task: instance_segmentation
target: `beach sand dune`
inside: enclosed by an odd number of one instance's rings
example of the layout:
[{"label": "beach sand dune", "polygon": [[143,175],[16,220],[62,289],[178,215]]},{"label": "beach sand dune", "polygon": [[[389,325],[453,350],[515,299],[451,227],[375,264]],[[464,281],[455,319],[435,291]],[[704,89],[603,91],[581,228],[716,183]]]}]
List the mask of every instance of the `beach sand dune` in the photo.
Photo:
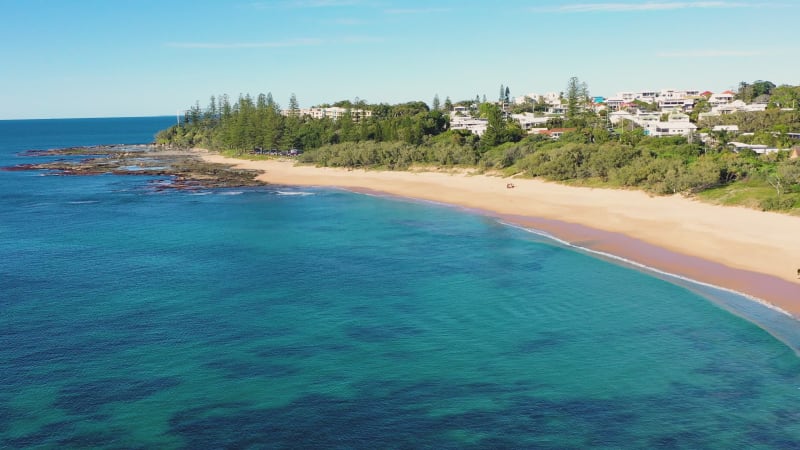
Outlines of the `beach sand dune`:
[{"label": "beach sand dune", "polygon": [[744,208],[711,205],[677,195],[654,197],[640,191],[575,187],[531,179],[513,179],[513,188],[508,187],[510,179],[462,172],[403,172],[352,170],[295,165],[295,161],[279,160],[252,161],[228,158],[198,149],[204,160],[263,171],[260,180],[273,184],[340,187],[358,190],[369,190],[400,196],[446,203],[482,210],[512,222],[540,229],[569,242],[595,250],[602,251],[662,270],[738,291],[767,301],[800,319],[800,218]]}]

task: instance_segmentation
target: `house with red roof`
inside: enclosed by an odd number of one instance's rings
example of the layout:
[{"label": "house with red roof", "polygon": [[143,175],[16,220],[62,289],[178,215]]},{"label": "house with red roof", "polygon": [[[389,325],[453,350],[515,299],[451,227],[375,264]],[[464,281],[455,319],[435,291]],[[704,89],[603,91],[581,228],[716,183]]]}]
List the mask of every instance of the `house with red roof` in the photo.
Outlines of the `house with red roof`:
[{"label": "house with red roof", "polygon": [[571,132],[576,130],[576,128],[554,128],[545,130],[540,130],[536,133],[548,136],[555,140],[559,139],[564,133]]},{"label": "house with red roof", "polygon": [[712,94],[708,101],[711,106],[717,106],[729,103],[733,101],[736,94],[729,90],[727,90],[720,93]]}]

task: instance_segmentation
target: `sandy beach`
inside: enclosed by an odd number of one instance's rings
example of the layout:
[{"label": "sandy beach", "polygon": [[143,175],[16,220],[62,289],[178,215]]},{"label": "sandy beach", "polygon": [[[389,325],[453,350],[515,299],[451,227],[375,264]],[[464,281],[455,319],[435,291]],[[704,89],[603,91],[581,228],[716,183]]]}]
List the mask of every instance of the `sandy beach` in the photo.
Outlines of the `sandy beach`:
[{"label": "sandy beach", "polygon": [[[198,149],[205,161],[234,165],[263,172],[258,179],[273,184],[312,186],[333,186],[357,190],[368,190],[405,197],[439,202],[481,210],[508,221],[542,230],[573,244],[615,255],[668,272],[738,291],[765,301],[800,319],[800,217],[763,212],[744,208],[711,205],[680,196],[654,197],[639,191],[573,187],[537,180],[504,178],[466,173],[365,171],[295,165],[295,161],[277,160],[252,161],[228,158]],[[506,188],[511,181],[515,188]]]}]

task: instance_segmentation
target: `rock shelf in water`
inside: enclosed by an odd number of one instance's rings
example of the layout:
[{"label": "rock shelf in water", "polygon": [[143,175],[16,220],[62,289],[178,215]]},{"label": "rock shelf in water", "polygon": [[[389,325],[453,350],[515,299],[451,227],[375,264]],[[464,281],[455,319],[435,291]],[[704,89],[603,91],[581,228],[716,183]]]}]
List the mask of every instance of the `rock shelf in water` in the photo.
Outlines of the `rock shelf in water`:
[{"label": "rock shelf in water", "polygon": [[266,184],[254,178],[260,173],[254,170],[236,169],[228,165],[207,162],[189,150],[169,148],[153,145],[105,145],[98,146],[26,151],[20,156],[29,157],[63,157],[58,159],[35,163],[27,163],[1,168],[7,171],[44,170],[53,175],[100,175],[105,174],[162,177],[170,177],[170,183],[159,180],[154,182],[157,190],[172,189],[199,189],[256,186]]}]

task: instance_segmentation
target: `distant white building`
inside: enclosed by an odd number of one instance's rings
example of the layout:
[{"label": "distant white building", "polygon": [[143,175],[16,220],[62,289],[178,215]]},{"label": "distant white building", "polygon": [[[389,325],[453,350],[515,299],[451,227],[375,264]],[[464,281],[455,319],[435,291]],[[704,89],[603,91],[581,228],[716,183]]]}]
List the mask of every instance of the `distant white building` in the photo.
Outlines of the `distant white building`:
[{"label": "distant white building", "polygon": [[689,117],[685,114],[672,114],[670,118],[673,119],[666,122],[648,122],[643,125],[644,133],[649,136],[687,136],[697,131],[697,126],[689,121]]},{"label": "distant white building", "polygon": [[551,105],[547,107],[546,112],[553,115],[560,116],[566,114],[568,109],[566,105],[556,104],[558,105]]},{"label": "distant white building", "polygon": [[637,92],[619,92],[614,96],[612,98],[620,100],[627,103],[631,103],[636,100],[648,103],[653,103],[658,95],[655,91],[641,91]]},{"label": "distant white building", "polygon": [[739,142],[730,142],[728,145],[731,147],[733,151],[738,153],[739,151],[747,149],[751,150],[758,154],[776,153],[781,150],[777,148],[771,148],[766,145],[758,144],[747,144]]},{"label": "distant white building", "polygon": [[657,111],[649,111],[637,110],[635,119],[636,123],[643,127],[645,123],[656,122],[660,121],[661,117],[661,113]]},{"label": "distant white building", "polygon": [[467,113],[465,116],[463,111],[458,112],[454,111],[450,115],[450,129],[455,130],[467,130],[476,135],[481,136],[484,134],[488,126],[488,119],[474,118]]},{"label": "distant white building", "polygon": [[608,110],[613,111],[620,111],[627,102],[620,97],[608,97],[605,103]]},{"label": "distant white building", "polygon": [[633,121],[635,122],[635,116],[627,111],[615,111],[610,113],[609,113],[608,117],[610,122],[615,125],[618,124],[624,120]]},{"label": "distant white building", "polygon": [[697,119],[701,120],[708,117],[713,117],[741,112],[762,112],[766,110],[768,104],[760,103],[747,104],[741,100],[734,100],[727,103],[721,103],[713,106],[709,112],[700,113]]},{"label": "distant white building", "polygon": [[[766,110],[768,105],[764,103],[754,103],[752,104],[748,104],[744,106],[743,110],[746,112],[762,112]],[[788,109],[783,108],[782,110],[786,110]],[[788,111],[793,109],[789,108]]]},{"label": "distant white building", "polygon": [[675,98],[659,97],[657,101],[659,109],[664,112],[673,111],[688,111],[692,109],[696,100],[688,98]]},{"label": "distant white building", "polygon": [[519,123],[522,129],[529,132],[533,129],[537,128],[538,125],[545,125],[552,117],[537,117],[531,113],[523,113],[521,114],[512,114],[511,118]]},{"label": "distant white building", "polygon": [[558,140],[565,133],[571,132],[576,130],[576,128],[555,128],[551,129],[540,129],[536,131],[536,134],[544,135],[548,136],[554,140]]},{"label": "distant white building", "polygon": [[524,95],[520,97],[515,97],[514,102],[516,104],[523,104],[529,99],[538,103],[541,99],[545,104],[551,105],[560,104],[560,95],[555,92],[550,92],[543,94],[531,93]]},{"label": "distant white building", "polygon": [[721,105],[729,103],[733,101],[735,95],[733,92],[728,90],[721,93],[713,94],[709,97],[708,102],[712,107]]},{"label": "distant white building", "polygon": [[690,122],[690,117],[686,114],[675,112],[676,113],[669,114],[668,117],[668,122],[672,123],[679,122]]},{"label": "distant white building", "polygon": [[731,133],[738,133],[740,128],[736,125],[717,125],[712,127],[712,131],[714,131],[718,132],[723,131]]},{"label": "distant white building", "polygon": [[[301,109],[296,113],[301,116],[308,116],[314,119],[318,119],[329,118],[333,120],[337,120],[345,116],[349,112],[351,117],[354,122],[358,122],[362,119],[371,117],[373,111],[358,109],[349,109],[341,107],[324,107],[326,108],[312,107],[314,108]],[[293,112],[290,110],[282,110],[281,113],[285,116],[290,116]]]},{"label": "distant white building", "polygon": [[700,90],[680,90],[666,89],[662,89],[658,96],[659,98],[676,99],[685,99],[700,96]]}]

